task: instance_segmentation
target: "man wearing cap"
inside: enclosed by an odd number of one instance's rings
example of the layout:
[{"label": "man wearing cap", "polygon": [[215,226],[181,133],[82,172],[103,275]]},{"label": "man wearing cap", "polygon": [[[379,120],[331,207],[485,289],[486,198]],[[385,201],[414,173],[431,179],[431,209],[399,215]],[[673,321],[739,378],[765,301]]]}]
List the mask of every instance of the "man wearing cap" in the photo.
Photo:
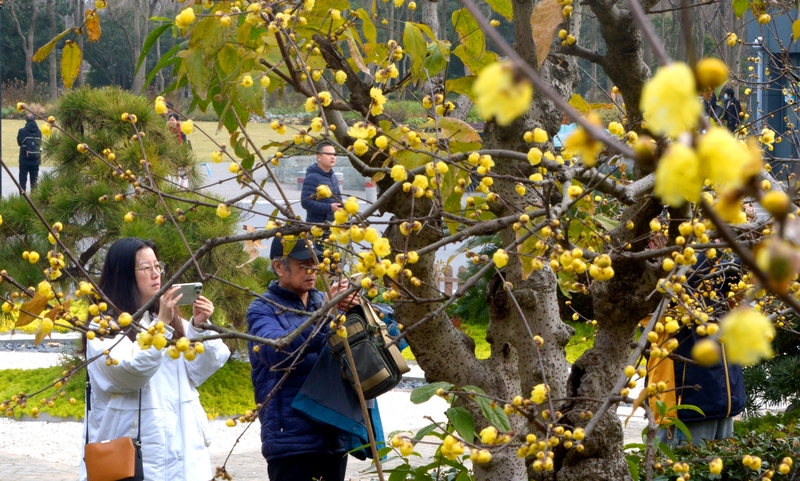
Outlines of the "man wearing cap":
[{"label": "man wearing cap", "polygon": [[[325,344],[328,325],[327,319],[322,326],[311,324],[281,350],[262,345],[254,351],[255,343],[248,342],[250,361],[253,369],[251,374],[257,404],[268,403],[260,411],[262,455],[267,459],[269,481],[311,481],[318,478],[328,481],[344,480],[347,459],[345,447],[336,427],[317,422],[290,406],[316,362]],[[272,242],[270,254],[273,269],[279,280],[272,282],[262,297],[253,301],[246,315],[249,333],[263,338],[280,339],[295,331],[312,313],[319,310],[326,301],[326,295],[315,288],[317,277],[315,256],[321,261],[322,253],[318,246],[300,238],[289,252],[285,253],[285,241],[276,237]],[[342,310],[360,302],[355,294],[344,299],[338,306]],[[333,295],[347,288],[347,283],[331,287]]]}]

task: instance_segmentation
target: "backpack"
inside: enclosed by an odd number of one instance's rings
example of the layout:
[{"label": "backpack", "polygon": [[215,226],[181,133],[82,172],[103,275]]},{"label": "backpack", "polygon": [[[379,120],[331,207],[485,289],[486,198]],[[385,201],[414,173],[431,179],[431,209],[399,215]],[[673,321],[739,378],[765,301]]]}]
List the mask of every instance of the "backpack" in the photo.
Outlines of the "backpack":
[{"label": "backpack", "polygon": [[[409,372],[408,366],[397,345],[387,346],[392,340],[387,333],[386,326],[378,317],[370,304],[354,306],[345,313],[346,318],[344,326],[348,333],[347,339],[351,349],[360,385],[365,399],[372,399],[394,388],[402,380],[402,374]],[[338,361],[343,375],[355,389],[355,383],[352,369],[346,355],[344,339],[338,336],[334,330],[328,333],[328,341],[334,356]]]},{"label": "backpack", "polygon": [[41,156],[41,138],[29,136],[24,139],[22,143],[23,150],[24,150],[28,159],[33,160],[40,160]]}]

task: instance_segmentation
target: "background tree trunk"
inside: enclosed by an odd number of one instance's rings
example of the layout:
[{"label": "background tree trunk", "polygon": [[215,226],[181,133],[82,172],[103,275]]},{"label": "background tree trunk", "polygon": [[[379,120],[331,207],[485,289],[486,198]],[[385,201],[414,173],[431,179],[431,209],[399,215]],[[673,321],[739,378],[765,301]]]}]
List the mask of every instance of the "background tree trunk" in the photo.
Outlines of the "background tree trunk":
[{"label": "background tree trunk", "polygon": [[28,99],[33,97],[35,85],[35,80],[33,74],[33,64],[32,57],[35,52],[34,35],[37,20],[39,12],[38,1],[34,0],[30,2],[32,12],[29,18],[29,24],[27,33],[24,32],[17,15],[17,1],[11,1],[8,3],[13,20],[14,20],[17,32],[22,41],[22,48],[25,55],[25,62],[26,84],[25,92]]},{"label": "background tree trunk", "polygon": [[[58,100],[58,60],[56,54],[52,54],[48,56],[49,70],[49,96],[52,101]],[[54,6],[54,0],[47,0],[47,9],[50,26],[50,37],[53,38],[57,35],[57,27]]]}]

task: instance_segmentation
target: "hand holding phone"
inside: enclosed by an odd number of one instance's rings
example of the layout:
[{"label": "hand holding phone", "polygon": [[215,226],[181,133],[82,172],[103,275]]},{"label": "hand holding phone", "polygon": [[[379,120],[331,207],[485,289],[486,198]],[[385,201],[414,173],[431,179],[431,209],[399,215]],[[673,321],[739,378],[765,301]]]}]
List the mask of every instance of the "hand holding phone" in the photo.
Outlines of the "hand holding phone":
[{"label": "hand holding phone", "polygon": [[188,283],[186,284],[177,284],[173,285],[173,289],[177,288],[173,297],[176,298],[180,295],[182,295],[177,301],[176,305],[192,305],[202,293],[202,283]]}]

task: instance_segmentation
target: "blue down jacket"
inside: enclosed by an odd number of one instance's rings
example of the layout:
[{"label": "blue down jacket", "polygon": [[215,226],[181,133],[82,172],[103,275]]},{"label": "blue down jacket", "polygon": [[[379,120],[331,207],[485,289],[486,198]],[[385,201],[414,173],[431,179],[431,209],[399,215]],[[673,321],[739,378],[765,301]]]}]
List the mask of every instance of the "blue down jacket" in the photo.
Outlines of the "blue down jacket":
[{"label": "blue down jacket", "polygon": [[[317,223],[332,222],[334,218],[331,208],[331,203],[341,203],[341,194],[339,188],[338,181],[335,176],[333,170],[326,172],[315,163],[308,167],[302,189],[301,198],[301,206],[307,211],[306,222]],[[322,184],[329,186],[333,195],[328,198],[317,200],[316,195],[317,187]]]},{"label": "blue down jacket", "polygon": [[[328,327],[324,326],[321,332],[311,340],[300,361],[295,364],[288,377],[267,405],[259,414],[261,426],[262,454],[268,461],[285,456],[312,453],[345,453],[345,447],[336,427],[315,421],[292,407],[292,402],[315,364],[324,346]],[[276,386],[293,361],[289,356],[307,341],[314,326],[305,330],[281,352],[267,346],[261,346],[257,353],[253,352],[254,343],[248,342],[249,357],[252,367],[251,378],[254,386],[256,403],[264,403],[267,397]],[[286,336],[307,319],[304,315],[283,311],[279,308],[260,299],[255,299],[250,306],[246,316],[249,333],[264,338],[276,339]],[[263,297],[286,307],[311,312],[319,309],[324,304],[324,294],[316,290],[309,291],[309,305],[305,306],[298,295],[279,286],[274,280]]]}]

